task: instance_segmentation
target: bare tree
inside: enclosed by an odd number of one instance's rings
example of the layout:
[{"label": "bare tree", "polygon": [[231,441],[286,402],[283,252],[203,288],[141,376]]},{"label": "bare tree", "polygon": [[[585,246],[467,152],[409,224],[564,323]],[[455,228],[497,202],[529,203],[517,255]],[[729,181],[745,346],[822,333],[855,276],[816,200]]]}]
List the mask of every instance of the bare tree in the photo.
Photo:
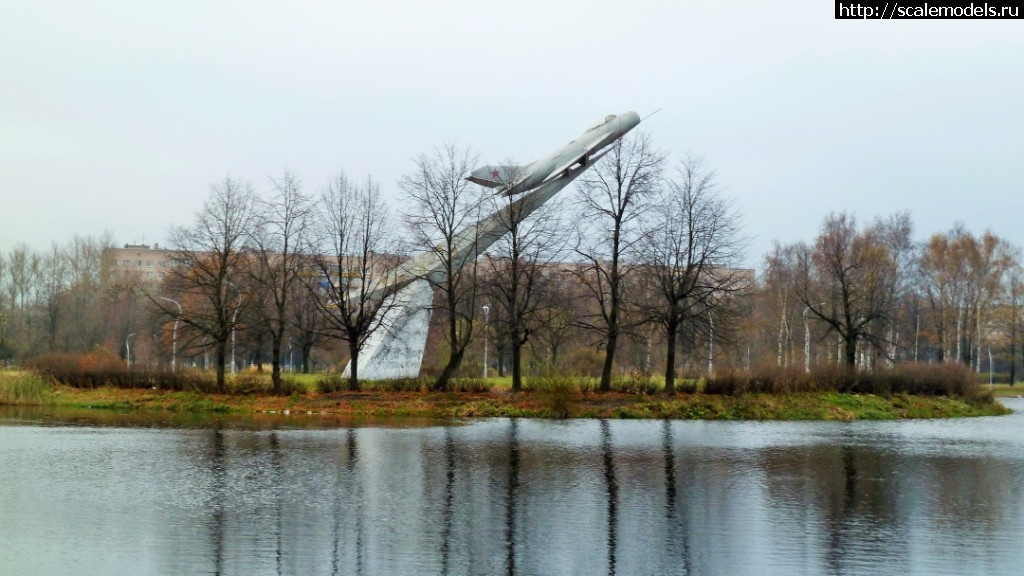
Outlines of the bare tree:
[{"label": "bare tree", "polygon": [[8,325],[11,311],[8,305],[8,284],[6,268],[6,256],[0,251],[0,362],[4,362],[8,360],[13,356],[12,351],[8,344]]},{"label": "bare tree", "polygon": [[646,283],[654,294],[652,299],[638,303],[646,320],[663,327],[666,337],[665,391],[674,392],[677,338],[680,330],[688,324],[691,332],[704,334],[709,340],[726,333],[730,298],[746,287],[747,276],[734,268],[745,242],[740,233],[740,217],[732,202],[720,194],[713,171],[706,169],[699,160],[691,158],[681,162],[675,179],[669,180],[646,220],[646,232],[636,246],[638,261],[642,263],[641,273],[648,277]]},{"label": "bare tree", "polygon": [[940,361],[951,361],[955,358],[951,355],[952,328],[951,314],[956,314],[962,303],[966,271],[961,258],[958,258],[961,232],[955,229],[947,234],[934,234],[923,247],[918,261],[919,277],[922,288],[927,298]]},{"label": "bare tree", "polygon": [[917,248],[912,238],[913,226],[909,212],[902,212],[883,218],[877,218],[871,228],[887,251],[892,262],[893,277],[889,279],[888,285],[891,292],[889,299],[891,309],[887,314],[885,326],[885,341],[888,345],[888,349],[883,351],[889,365],[898,359],[901,343],[901,328],[909,322],[909,315],[912,308],[913,284],[916,279],[917,259]]},{"label": "bare tree", "polygon": [[6,265],[8,301],[7,333],[20,354],[31,353],[35,344],[38,321],[35,317],[34,308],[38,294],[41,271],[41,258],[27,244],[19,243],[12,248],[8,255]]},{"label": "bare tree", "polygon": [[68,258],[68,332],[65,337],[69,348],[86,351],[95,348],[103,341],[107,326],[103,319],[105,313],[103,271],[104,266],[103,255],[113,242],[112,236],[108,231],[97,237],[75,235],[66,247],[66,254]]},{"label": "bare tree", "polygon": [[319,307],[329,334],[347,342],[349,354],[349,390],[359,390],[359,354],[372,334],[388,327],[384,325],[386,311],[394,305],[394,291],[400,257],[389,250],[394,244],[389,211],[380,193],[379,185],[369,177],[362,186],[353,185],[343,174],[338,174],[328,185],[322,196],[316,243],[311,250],[318,271],[317,284],[311,286],[312,293],[318,297]]},{"label": "bare tree", "polygon": [[1013,266],[1007,275],[1008,323],[1010,356],[1009,363],[1009,379],[1011,387],[1015,385],[1017,374],[1017,351],[1019,344],[1021,321],[1022,296],[1024,292],[1024,272],[1019,263]]},{"label": "bare tree", "polygon": [[[290,332],[293,336],[288,345],[299,348],[302,373],[306,374],[310,373],[310,357],[313,349],[320,346],[326,338],[326,327],[323,313],[317,299],[317,285],[311,290],[308,280],[295,285],[290,299]],[[307,265],[315,269],[315,264],[307,254]]]},{"label": "bare tree", "polygon": [[[428,154],[420,155],[416,160],[416,171],[401,177],[400,184],[409,205],[404,215],[415,246],[430,253],[440,263],[441,273],[427,278],[436,293],[435,308],[444,315],[449,356],[433,387],[438,390],[447,390],[451,379],[461,364],[472,338],[477,296],[477,255],[475,249],[476,224],[480,217],[481,195],[479,188],[464,179],[476,164],[477,158],[468,148],[462,149],[453,144],[447,144]],[[460,253],[458,246],[468,240],[472,243],[468,253]]]},{"label": "bare tree", "polygon": [[1019,258],[1008,242],[987,230],[982,236],[971,243],[971,249],[967,257],[968,277],[970,281],[974,322],[974,366],[975,372],[981,373],[982,350],[986,336],[984,329],[989,308],[1002,294],[1006,274]]},{"label": "bare tree", "polygon": [[271,199],[259,203],[259,223],[249,235],[255,257],[255,261],[249,270],[253,281],[262,296],[262,323],[270,338],[273,391],[276,393],[281,391],[281,361],[286,331],[290,322],[290,299],[300,278],[300,272],[304,262],[303,251],[310,207],[308,199],[302,192],[301,183],[294,173],[286,171],[279,180],[272,180],[275,191]]},{"label": "bare tree", "polygon": [[[549,269],[554,258],[560,255],[566,244],[564,237],[559,239],[558,208],[553,204],[546,204],[536,213],[537,207],[530,203],[538,201],[529,195],[517,199],[507,195],[493,196],[488,203],[500,220],[501,228],[507,231],[489,250],[486,260],[487,266],[486,285],[494,303],[503,309],[495,317],[504,319],[500,329],[504,331],[511,353],[512,391],[519,392],[522,388],[522,352],[538,322],[538,316],[543,300],[538,297],[542,284],[542,274]],[[502,171],[509,185],[522,177],[519,167],[508,162]]]},{"label": "bare tree", "polygon": [[647,206],[647,199],[659,186],[664,155],[654,149],[648,136],[639,134],[618,140],[595,166],[579,177],[577,200],[583,208],[579,220],[582,226],[577,254],[585,263],[575,271],[597,305],[597,312],[581,319],[581,326],[599,332],[604,344],[605,356],[601,374],[600,391],[609,391],[618,340],[623,328],[624,286],[631,267],[624,258],[639,235],[637,223]]},{"label": "bare tree", "polygon": [[57,243],[53,243],[49,251],[41,260],[39,293],[40,303],[45,315],[46,350],[52,351],[57,349],[57,343],[58,333],[61,328],[66,308],[64,300],[67,276],[67,261],[63,250]]},{"label": "bare tree", "polygon": [[238,325],[239,313],[245,304],[241,283],[252,261],[246,242],[255,225],[255,196],[249,183],[227,178],[222,183],[212,186],[210,194],[191,227],[175,227],[170,232],[172,246],[171,255],[174,265],[165,281],[166,290],[182,304],[182,313],[174,306],[152,294],[146,294],[166,315],[176,317],[192,331],[191,345],[201,349],[215,350],[217,386],[222,391],[225,387],[225,367],[229,342]]},{"label": "bare tree", "polygon": [[575,320],[577,315],[572,302],[572,292],[569,285],[567,272],[550,266],[540,277],[540,286],[537,292],[540,302],[535,315],[536,327],[531,331],[530,348],[535,358],[549,368],[557,368],[565,350],[580,340],[575,332],[579,329]]},{"label": "bare tree", "polygon": [[830,215],[826,218],[813,248],[807,248],[800,254],[796,285],[797,295],[808,311],[835,331],[841,339],[844,363],[851,368],[856,365],[858,346],[861,342],[877,343],[885,339],[876,328],[887,321],[892,309],[891,302],[894,292],[891,285],[896,276],[896,262],[874,229],[858,231],[854,217],[843,213]]},{"label": "bare tree", "polygon": [[792,361],[794,310],[797,306],[794,291],[795,272],[797,268],[796,255],[802,249],[796,245],[781,245],[776,243],[771,251],[765,258],[764,287],[771,295],[771,304],[765,312],[768,316],[778,314],[778,328],[776,342],[776,362],[779,367],[787,366]]}]

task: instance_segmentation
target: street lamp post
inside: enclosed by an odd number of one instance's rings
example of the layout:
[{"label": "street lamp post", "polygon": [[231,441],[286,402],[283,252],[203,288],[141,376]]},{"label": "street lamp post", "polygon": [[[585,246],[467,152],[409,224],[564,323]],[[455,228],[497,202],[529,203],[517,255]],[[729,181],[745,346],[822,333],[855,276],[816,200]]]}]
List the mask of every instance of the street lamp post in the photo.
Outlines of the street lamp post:
[{"label": "street lamp post", "polygon": [[487,305],[483,305],[482,308],[484,315],[484,341],[483,364],[483,377],[485,380],[488,376],[488,324],[490,307]]},{"label": "street lamp post", "polygon": [[178,315],[176,316],[172,331],[172,356],[171,363],[172,373],[176,372],[176,332],[179,320],[182,314],[182,309],[179,302],[170,298],[161,296],[160,299],[174,303],[178,309]]},{"label": "street lamp post", "polygon": [[131,333],[126,336],[125,342],[126,348],[126,369],[130,372],[131,364],[131,356],[129,340],[135,335],[135,333]]}]

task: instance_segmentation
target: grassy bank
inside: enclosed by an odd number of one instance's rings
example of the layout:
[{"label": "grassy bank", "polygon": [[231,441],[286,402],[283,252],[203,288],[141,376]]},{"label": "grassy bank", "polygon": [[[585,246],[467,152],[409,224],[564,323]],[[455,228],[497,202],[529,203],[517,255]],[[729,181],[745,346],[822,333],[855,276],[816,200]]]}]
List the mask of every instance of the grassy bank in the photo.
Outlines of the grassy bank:
[{"label": "grassy bank", "polygon": [[1012,386],[1008,384],[998,384],[991,386],[984,384],[981,385],[981,389],[988,391],[995,397],[1020,397],[1024,396],[1024,384],[1018,383],[1016,385]]},{"label": "grassy bank", "polygon": [[245,413],[264,412],[350,416],[447,418],[460,417],[607,418],[757,420],[831,420],[935,418],[1000,415],[1009,411],[986,395],[969,399],[953,396],[845,393],[831,391],[776,393],[753,392],[734,395],[695,393],[676,394],[615,392],[600,394],[572,387],[556,386],[513,394],[499,385],[486,391],[440,392],[381,390],[357,392],[334,391],[320,392],[310,387],[283,397],[263,393],[231,394],[112,387],[80,388],[52,384],[30,373],[0,372],[0,404],[49,405],[70,407],[200,413]]}]

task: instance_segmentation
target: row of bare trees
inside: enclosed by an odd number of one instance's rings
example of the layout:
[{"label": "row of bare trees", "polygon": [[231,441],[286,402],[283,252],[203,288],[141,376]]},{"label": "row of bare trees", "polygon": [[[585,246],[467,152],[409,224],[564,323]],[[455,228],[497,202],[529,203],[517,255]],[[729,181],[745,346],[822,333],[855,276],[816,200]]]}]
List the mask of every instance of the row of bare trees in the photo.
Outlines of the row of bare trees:
[{"label": "row of bare trees", "polygon": [[[298,347],[305,369],[316,348],[334,349],[344,341],[352,386],[358,387],[359,354],[373,333],[389,327],[380,324],[397,291],[425,261],[435,296],[432,308],[437,335],[425,364],[437,367],[436,388],[446,390],[452,377],[463,372],[468,352],[480,346],[480,308],[484,303],[495,311],[488,327],[500,373],[508,366],[516,391],[522,387],[524,365],[552,370],[569,356],[588,357],[601,365],[601,389],[609,389],[624,342],[645,335],[647,365],[651,363],[652,330],[664,334],[667,382],[671,388],[676,371],[675,350],[701,336],[726,336],[741,285],[732,271],[742,248],[737,211],[715,186],[714,175],[695,160],[685,160],[666,178],[666,157],[643,135],[618,142],[599,164],[584,174],[574,191],[538,210],[520,198],[495,195],[463,179],[478,162],[472,151],[449,144],[417,157],[414,170],[399,181],[404,211],[393,215],[374,180],[355,183],[341,173],[312,194],[292,172],[269,181],[269,193],[260,196],[249,182],[229,178],[215,185],[191,225],[172,228],[168,259],[175,263],[160,286],[140,284],[124,304],[126,321],[111,331],[104,345],[127,354],[128,339],[149,325],[152,338],[138,338],[137,354],[149,341],[191,357],[212,355],[218,381],[223,386],[227,366],[237,366],[236,347],[248,361],[269,362],[275,387],[280,387],[284,351]],[[5,259],[10,297],[6,310],[27,306],[22,285],[43,294],[47,284],[19,280],[24,248]],[[483,239],[479,222],[500,222],[501,237]],[[125,288],[114,281],[102,288],[98,280],[92,292],[110,302],[110,293]],[[94,270],[99,273],[106,240],[98,250]],[[514,179],[520,170],[510,162],[503,174]],[[56,348],[44,341],[25,353]]]},{"label": "row of bare trees", "polygon": [[99,236],[75,236],[64,244],[54,244],[47,250],[38,252],[23,244],[16,245],[5,254],[0,254],[0,362],[31,356],[47,351],[65,351],[86,350],[109,343],[108,326],[119,319],[109,311],[117,306],[121,295],[104,290],[102,284],[102,253],[111,243],[110,234]]},{"label": "row of bare trees", "polygon": [[795,337],[804,334],[803,361],[809,366],[815,353],[850,366],[872,367],[902,361],[962,362],[980,372],[988,351],[994,349],[1010,373],[1011,382],[1016,376],[1020,323],[1021,251],[989,230],[977,237],[958,224],[947,232],[934,234],[923,243],[913,242],[911,217],[904,212],[860,226],[852,215],[841,213],[826,217],[814,242],[777,245],[767,257],[758,297],[765,312],[749,324],[765,343],[769,329],[776,343],[776,363],[783,366],[794,362]]},{"label": "row of bare trees", "polygon": [[[128,338],[138,333],[136,351],[166,362],[168,349],[192,360],[212,354],[219,384],[224,385],[227,367],[268,362],[276,390],[296,351],[306,372],[313,357],[332,365],[349,362],[350,387],[359,388],[360,355],[371,336],[383,330],[397,291],[419,276],[433,287],[432,326],[424,370],[443,391],[455,375],[479,374],[483,341],[492,346],[491,365],[521,389],[525,373],[572,372],[599,375],[601,390],[610,390],[614,378],[634,371],[645,378],[661,365],[667,390],[673,390],[678,374],[726,367],[836,363],[869,368],[906,360],[960,361],[980,371],[989,348],[1015,374],[1020,320],[1020,253],[989,231],[978,237],[959,227],[916,244],[909,214],[899,214],[862,225],[845,212],[828,216],[814,241],[776,246],[766,258],[761,279],[738,267],[745,244],[739,211],[698,158],[672,163],[642,134],[618,142],[565,193],[540,208],[468,183],[463,177],[479,163],[470,149],[447,144],[415,159],[414,169],[399,180],[400,210],[393,211],[375,180],[351,181],[343,172],[311,191],[290,171],[269,180],[262,195],[249,182],[229,178],[215,185],[191,225],[173,228],[168,258],[175,263],[162,284],[129,287],[103,277],[103,253],[111,239],[76,238],[43,254],[19,245],[0,258],[0,357],[22,358],[50,350],[88,350],[100,345],[127,353]],[[500,222],[501,237],[491,237],[479,224]],[[508,161],[500,172],[515,179],[521,169]]]}]

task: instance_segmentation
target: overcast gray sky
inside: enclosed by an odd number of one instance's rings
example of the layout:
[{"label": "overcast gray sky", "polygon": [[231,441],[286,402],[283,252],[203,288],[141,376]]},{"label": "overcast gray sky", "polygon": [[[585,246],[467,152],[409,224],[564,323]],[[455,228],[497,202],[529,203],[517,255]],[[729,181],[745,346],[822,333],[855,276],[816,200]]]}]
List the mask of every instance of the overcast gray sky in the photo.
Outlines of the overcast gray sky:
[{"label": "overcast gray sky", "polygon": [[534,160],[564,144],[610,112],[663,110],[640,125],[670,156],[701,155],[745,215],[747,233],[753,237],[746,263],[756,266],[773,241],[811,240],[826,213],[845,210],[862,220],[910,209],[919,238],[949,229],[958,219],[976,234],[987,228],[1024,246],[1024,105],[1024,20],[835,21],[832,2],[694,2],[685,0],[460,2],[338,1],[0,1],[0,252],[22,241],[40,250],[77,234],[113,233],[117,242],[164,242],[169,225],[190,223],[213,183],[227,176],[249,179],[261,190],[287,167],[313,192],[341,168],[357,180],[370,173],[396,198],[398,177],[412,168],[412,157],[446,141],[472,145],[485,163]]}]

